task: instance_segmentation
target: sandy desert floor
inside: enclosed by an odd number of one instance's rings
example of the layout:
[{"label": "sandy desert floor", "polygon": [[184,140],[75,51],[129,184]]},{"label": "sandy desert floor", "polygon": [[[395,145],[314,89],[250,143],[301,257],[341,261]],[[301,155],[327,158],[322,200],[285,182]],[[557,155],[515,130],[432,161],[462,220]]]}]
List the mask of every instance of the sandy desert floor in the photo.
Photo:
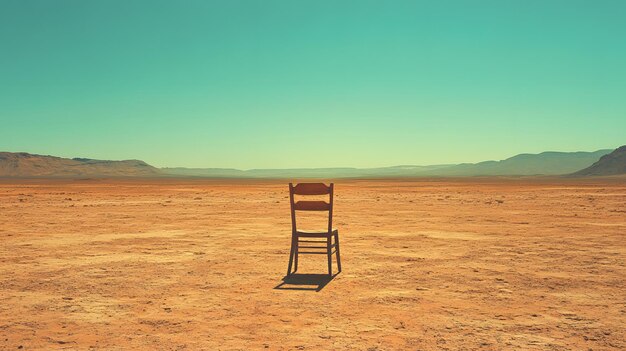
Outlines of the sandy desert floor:
[{"label": "sandy desert floor", "polygon": [[[325,285],[281,284],[287,268],[290,237],[288,186],[283,182],[262,182],[191,180],[148,180],[0,181],[0,349],[46,350],[57,349],[80,350],[257,350],[626,350],[626,181],[541,180],[476,180],[458,181],[340,181],[336,183],[335,222],[340,231],[343,271]],[[302,256],[299,273],[326,273],[325,255]],[[300,283],[317,283],[305,275]]]}]

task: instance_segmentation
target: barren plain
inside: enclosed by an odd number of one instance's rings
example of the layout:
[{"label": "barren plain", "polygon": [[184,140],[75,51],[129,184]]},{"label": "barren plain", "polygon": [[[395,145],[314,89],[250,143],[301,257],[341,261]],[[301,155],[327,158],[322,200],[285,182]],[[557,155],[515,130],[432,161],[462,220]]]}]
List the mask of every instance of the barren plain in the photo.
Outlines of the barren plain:
[{"label": "barren plain", "polygon": [[[289,200],[286,181],[180,180],[1,180],[0,190],[0,349],[12,350],[380,350],[626,350],[626,181],[622,180],[552,179],[501,179],[361,181],[336,181],[335,226],[339,229],[343,271],[328,282],[315,275],[302,275],[300,280],[282,282],[287,269],[290,238]],[[301,256],[299,273],[326,273],[324,255]]]}]

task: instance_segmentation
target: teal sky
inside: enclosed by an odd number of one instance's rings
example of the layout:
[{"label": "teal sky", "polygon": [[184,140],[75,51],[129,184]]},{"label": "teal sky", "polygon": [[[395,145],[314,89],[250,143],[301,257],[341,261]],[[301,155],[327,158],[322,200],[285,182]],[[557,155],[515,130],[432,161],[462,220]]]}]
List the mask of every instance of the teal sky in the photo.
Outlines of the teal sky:
[{"label": "teal sky", "polygon": [[598,150],[626,144],[626,1],[521,1],[319,1],[252,1],[26,0],[0,0],[0,151],[20,151],[61,156],[109,159],[141,159],[156,166],[263,168],[345,166],[359,167],[466,162],[505,158],[521,152]]}]

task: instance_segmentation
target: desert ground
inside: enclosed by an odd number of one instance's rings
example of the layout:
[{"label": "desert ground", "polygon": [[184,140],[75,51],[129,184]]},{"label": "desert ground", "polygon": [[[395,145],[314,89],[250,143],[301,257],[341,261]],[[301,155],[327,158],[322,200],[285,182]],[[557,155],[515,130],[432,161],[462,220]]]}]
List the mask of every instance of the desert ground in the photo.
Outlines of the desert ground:
[{"label": "desert ground", "polygon": [[[287,181],[180,180],[0,180],[0,350],[258,350],[626,350],[626,181],[622,180],[548,179],[396,180],[343,180],[335,182],[335,226],[339,229],[343,271],[328,282],[309,275],[285,283],[291,231]],[[327,271],[324,255],[301,256],[299,274],[322,274]]]}]

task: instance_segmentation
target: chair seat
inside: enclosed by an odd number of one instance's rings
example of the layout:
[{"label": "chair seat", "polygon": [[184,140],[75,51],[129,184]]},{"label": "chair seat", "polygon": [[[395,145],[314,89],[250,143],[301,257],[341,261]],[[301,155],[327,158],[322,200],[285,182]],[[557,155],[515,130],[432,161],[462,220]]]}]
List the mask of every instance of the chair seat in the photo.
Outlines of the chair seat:
[{"label": "chair seat", "polygon": [[298,230],[296,231],[296,235],[300,237],[324,237],[324,238],[329,236],[338,234],[338,230],[334,227],[331,233],[329,233],[326,231],[316,231],[302,230]]}]

